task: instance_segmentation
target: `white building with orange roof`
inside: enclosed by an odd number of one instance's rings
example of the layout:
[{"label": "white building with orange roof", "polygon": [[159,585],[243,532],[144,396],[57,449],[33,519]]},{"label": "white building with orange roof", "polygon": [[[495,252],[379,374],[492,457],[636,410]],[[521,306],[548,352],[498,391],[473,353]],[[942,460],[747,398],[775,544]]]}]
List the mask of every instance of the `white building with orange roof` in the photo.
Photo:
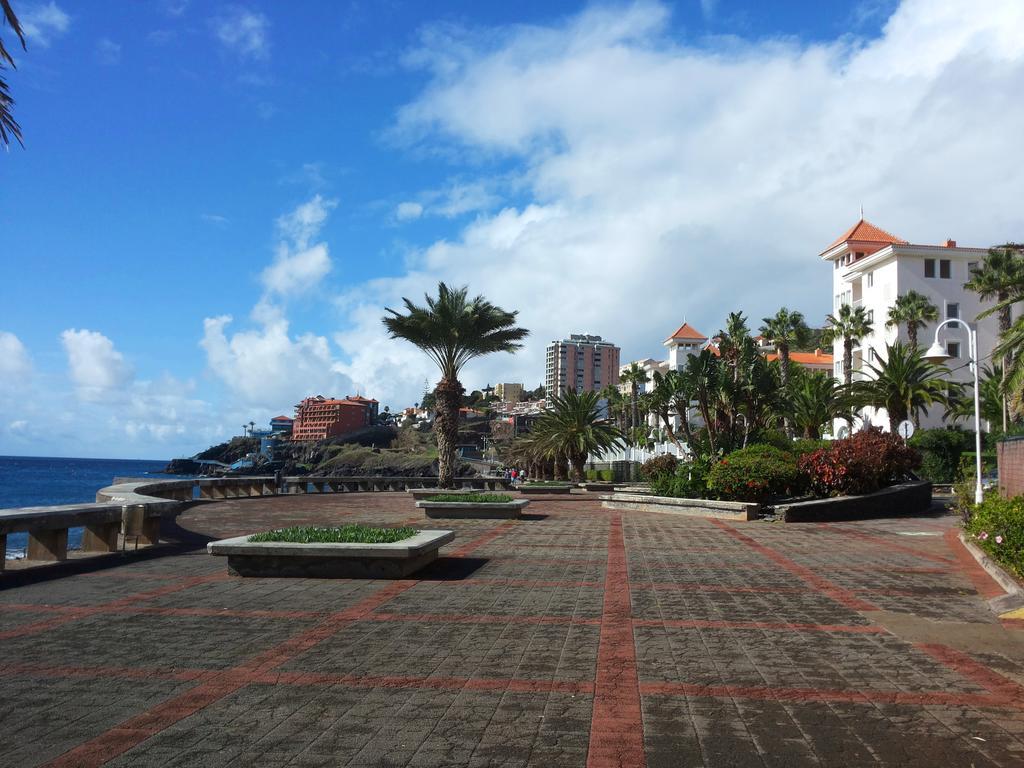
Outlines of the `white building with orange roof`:
[{"label": "white building with orange roof", "polygon": [[[997,319],[993,316],[977,320],[977,314],[992,305],[963,287],[970,278],[970,270],[984,259],[988,248],[958,246],[955,240],[947,240],[941,245],[912,244],[862,219],[841,235],[819,255],[821,259],[833,264],[833,313],[844,304],[864,307],[873,326],[873,332],[854,346],[852,367],[854,379],[869,376],[868,365],[883,360],[887,344],[909,341],[905,327],[887,327],[888,314],[897,297],[915,291],[929,298],[938,309],[939,321],[954,317],[965,320],[977,329],[980,360],[987,365],[998,336]],[[947,326],[942,333],[942,339],[952,359],[947,363],[955,380],[967,383],[973,379],[968,366],[968,340],[965,332],[956,326]],[[861,415],[867,423],[888,428],[888,417],[884,410],[866,409]],[[844,377],[842,340],[837,340],[833,348],[833,373],[838,380]],[[941,409],[933,409],[921,421],[922,428],[946,425]],[[927,349],[933,341],[936,324],[930,324],[918,332],[918,343]]]}]

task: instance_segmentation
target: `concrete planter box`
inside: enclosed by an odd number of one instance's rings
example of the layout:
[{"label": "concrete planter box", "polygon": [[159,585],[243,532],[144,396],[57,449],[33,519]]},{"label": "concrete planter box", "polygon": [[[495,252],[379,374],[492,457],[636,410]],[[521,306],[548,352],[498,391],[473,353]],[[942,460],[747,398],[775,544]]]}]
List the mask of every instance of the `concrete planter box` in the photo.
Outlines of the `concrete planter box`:
[{"label": "concrete planter box", "polygon": [[855,496],[844,496],[793,503],[776,505],[775,514],[785,522],[822,522],[904,516],[918,514],[929,511],[932,501],[932,484],[926,480],[895,485],[870,494]]},{"label": "concrete planter box", "polygon": [[246,536],[212,542],[207,545],[208,553],[217,556],[227,556],[229,573],[241,576],[316,578],[346,578],[397,579],[404,578],[435,560],[440,547],[454,539],[454,531],[440,530],[423,530],[409,538],[395,543],[322,543],[250,542]]},{"label": "concrete planter box", "polygon": [[756,520],[761,516],[762,506],[757,503],[663,497],[643,494],[617,493],[601,497],[603,507],[609,509],[648,512],[729,520],[743,521]]},{"label": "concrete planter box", "polygon": [[527,483],[520,486],[518,490],[525,495],[562,494],[569,494],[572,486],[569,483],[556,485],[533,485]]},{"label": "concrete planter box", "polygon": [[586,482],[578,484],[580,485],[578,486],[589,492],[602,492],[609,493],[615,491],[615,485],[611,482]]},{"label": "concrete planter box", "polygon": [[504,503],[444,502],[416,501],[416,507],[424,510],[427,517],[434,519],[515,519],[520,517],[523,509],[529,504],[529,500],[522,499]]}]

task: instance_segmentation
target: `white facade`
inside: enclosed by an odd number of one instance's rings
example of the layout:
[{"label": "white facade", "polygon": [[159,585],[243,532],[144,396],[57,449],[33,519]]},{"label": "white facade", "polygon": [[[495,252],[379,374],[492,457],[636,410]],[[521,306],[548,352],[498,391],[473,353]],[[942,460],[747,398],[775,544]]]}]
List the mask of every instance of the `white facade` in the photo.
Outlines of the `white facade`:
[{"label": "white facade", "polygon": [[[884,359],[886,344],[909,341],[905,326],[887,327],[888,314],[897,297],[915,291],[927,297],[938,309],[940,322],[950,317],[959,317],[977,329],[980,360],[988,365],[991,352],[998,339],[998,320],[994,315],[977,320],[978,313],[992,305],[962,286],[970,279],[970,269],[983,261],[988,249],[958,247],[954,240],[938,246],[908,244],[862,220],[820,256],[833,264],[833,313],[845,304],[864,307],[873,325],[873,332],[854,345],[852,366],[854,379],[871,375],[867,365]],[[946,326],[941,337],[952,357],[947,363],[952,372],[951,378],[965,383],[974,381],[968,365],[968,341],[966,332],[960,328]],[[869,409],[862,412],[865,421],[888,430],[888,417],[884,409]],[[927,428],[947,425],[942,409],[934,408],[921,418],[921,426]],[[835,377],[843,380],[843,342],[838,338],[833,347]],[[936,324],[930,323],[918,331],[918,345],[927,348],[933,342]]]}]

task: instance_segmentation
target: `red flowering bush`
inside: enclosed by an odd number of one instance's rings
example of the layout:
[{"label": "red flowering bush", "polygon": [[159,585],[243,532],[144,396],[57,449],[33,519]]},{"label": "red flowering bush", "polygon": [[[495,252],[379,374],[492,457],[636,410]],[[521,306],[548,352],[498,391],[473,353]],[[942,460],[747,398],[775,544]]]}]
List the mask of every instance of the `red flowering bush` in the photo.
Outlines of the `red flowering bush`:
[{"label": "red flowering bush", "polygon": [[713,466],[708,476],[707,487],[711,495],[726,500],[761,502],[774,498],[797,495],[803,491],[804,479],[792,454],[769,445],[754,445],[727,455]]},{"label": "red flowering bush", "polygon": [[907,446],[901,438],[876,428],[870,428],[843,439],[834,441],[830,446],[801,456],[798,461],[799,468],[806,476],[811,491],[817,496],[835,496],[871,493],[902,479],[910,472],[920,466],[922,456],[915,450]]}]

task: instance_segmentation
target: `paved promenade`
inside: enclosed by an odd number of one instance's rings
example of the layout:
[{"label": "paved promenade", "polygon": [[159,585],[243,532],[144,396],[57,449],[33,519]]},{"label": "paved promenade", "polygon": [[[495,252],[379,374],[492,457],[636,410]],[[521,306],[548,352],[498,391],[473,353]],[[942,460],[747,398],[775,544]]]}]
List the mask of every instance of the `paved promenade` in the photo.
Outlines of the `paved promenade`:
[{"label": "paved promenade", "polygon": [[1024,627],[999,622],[983,601],[999,591],[955,541],[952,517],[831,524],[730,523],[602,510],[594,497],[534,499],[524,521],[451,521],[458,537],[418,579],[399,582],[229,578],[224,559],[205,555],[204,541],[298,523],[428,524],[404,493],[231,500],[194,507],[165,532],[175,543],[147,553],[0,575],[0,764],[66,766],[628,766],[1024,766]]}]

